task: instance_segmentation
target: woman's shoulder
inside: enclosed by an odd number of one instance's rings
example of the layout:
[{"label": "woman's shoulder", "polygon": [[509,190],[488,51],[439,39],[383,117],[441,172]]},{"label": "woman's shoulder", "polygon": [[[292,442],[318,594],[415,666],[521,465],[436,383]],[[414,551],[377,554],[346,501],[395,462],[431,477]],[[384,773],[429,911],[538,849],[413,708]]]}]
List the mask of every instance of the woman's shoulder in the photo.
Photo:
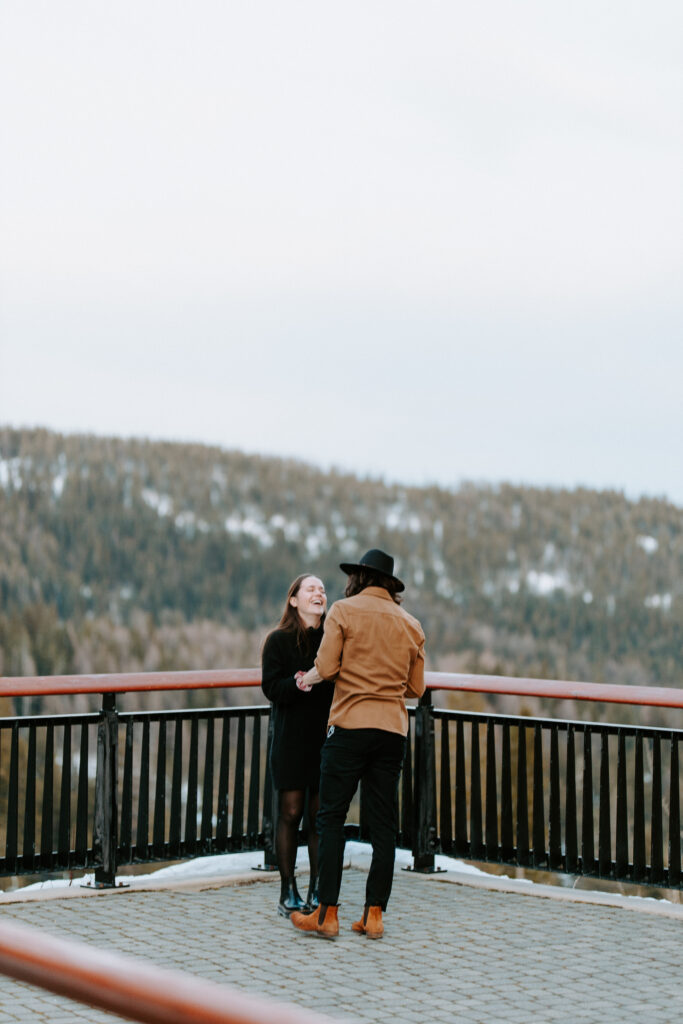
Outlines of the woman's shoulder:
[{"label": "woman's shoulder", "polygon": [[277,627],[267,635],[263,645],[263,651],[272,650],[276,650],[290,647],[294,641],[294,636],[291,631]]}]

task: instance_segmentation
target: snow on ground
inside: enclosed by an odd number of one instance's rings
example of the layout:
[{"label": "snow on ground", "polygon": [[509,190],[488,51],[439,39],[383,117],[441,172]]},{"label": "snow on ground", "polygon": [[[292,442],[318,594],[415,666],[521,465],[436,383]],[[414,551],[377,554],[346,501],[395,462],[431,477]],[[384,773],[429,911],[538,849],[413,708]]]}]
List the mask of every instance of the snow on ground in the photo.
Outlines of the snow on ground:
[{"label": "snow on ground", "polygon": [[[167,866],[149,873],[137,875],[124,874],[117,876],[117,882],[124,882],[132,886],[143,885],[151,880],[178,881],[243,874],[263,867],[264,859],[263,850],[240,853],[210,856],[192,859]],[[371,852],[369,844],[348,840],[345,849],[344,867],[369,867]],[[462,874],[487,875],[483,871],[464,862],[438,854],[435,859],[437,867]],[[73,886],[75,880],[64,879],[49,879],[22,887],[22,891]],[[412,866],[412,855],[409,851],[396,850],[396,867]],[[297,859],[297,870],[307,871],[309,867],[307,850],[300,847]],[[87,874],[77,880],[78,884],[92,884],[95,875]]]},{"label": "snow on ground", "polygon": [[[116,877],[117,884],[123,884],[131,888],[144,887],[151,882],[175,883],[212,878],[225,878],[247,874],[253,870],[263,869],[264,861],[263,850],[240,853],[210,856],[192,859],[176,863],[145,874],[122,874]],[[490,879],[493,884],[503,881],[507,884],[527,889],[541,884],[528,879],[494,874],[482,870],[464,861],[442,855],[435,855],[435,867],[454,874],[475,876],[480,879]],[[346,841],[344,867],[369,868],[372,850],[369,844],[355,841]],[[21,888],[21,892],[94,884],[94,874],[88,874],[76,879],[48,879]],[[649,897],[621,894],[619,898],[630,902],[668,905],[675,906],[672,901],[657,897]],[[396,869],[412,867],[413,860],[411,851],[396,849]],[[309,869],[308,855],[305,846],[298,850],[297,869],[303,873]],[[590,896],[593,891],[584,888],[578,890],[583,898]],[[596,890],[593,895],[604,899],[608,894]]]}]

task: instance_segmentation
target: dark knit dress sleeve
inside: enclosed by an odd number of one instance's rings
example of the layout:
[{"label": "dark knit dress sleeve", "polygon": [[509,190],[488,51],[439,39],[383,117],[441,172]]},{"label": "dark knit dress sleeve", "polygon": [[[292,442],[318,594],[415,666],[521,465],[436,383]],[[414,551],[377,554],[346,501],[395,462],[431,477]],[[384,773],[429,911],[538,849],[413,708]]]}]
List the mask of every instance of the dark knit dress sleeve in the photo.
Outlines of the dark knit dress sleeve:
[{"label": "dark knit dress sleeve", "polygon": [[275,788],[285,790],[318,790],[320,769],[320,749],[325,738],[334,685],[328,682],[316,685],[310,692],[300,691],[296,686],[295,673],[312,667],[322,636],[322,629],[308,631],[302,642],[298,643],[296,635],[279,629],[270,634],[264,645],[262,656],[262,690],[272,704],[273,733],[270,760],[271,772]]},{"label": "dark knit dress sleeve", "polygon": [[276,631],[268,636],[264,645],[262,656],[262,689],[268,700],[281,705],[293,703],[304,698],[306,694],[298,689],[294,674],[299,668],[292,669],[292,663],[293,653],[288,634],[281,631]]}]

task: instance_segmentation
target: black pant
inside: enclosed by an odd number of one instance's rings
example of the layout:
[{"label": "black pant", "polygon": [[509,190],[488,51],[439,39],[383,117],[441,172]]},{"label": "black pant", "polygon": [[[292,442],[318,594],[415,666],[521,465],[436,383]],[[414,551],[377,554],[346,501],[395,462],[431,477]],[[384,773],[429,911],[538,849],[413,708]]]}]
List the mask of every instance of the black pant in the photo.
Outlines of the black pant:
[{"label": "black pant", "polygon": [[392,887],[397,827],[397,788],[405,750],[405,738],[399,734],[377,729],[345,729],[335,726],[323,744],[321,760],[320,806],[317,819],[319,837],[319,896],[321,905],[337,905],[342,878],[344,847],[344,826],[350,803],[362,779],[373,853],[366,889],[366,905],[386,907]]}]

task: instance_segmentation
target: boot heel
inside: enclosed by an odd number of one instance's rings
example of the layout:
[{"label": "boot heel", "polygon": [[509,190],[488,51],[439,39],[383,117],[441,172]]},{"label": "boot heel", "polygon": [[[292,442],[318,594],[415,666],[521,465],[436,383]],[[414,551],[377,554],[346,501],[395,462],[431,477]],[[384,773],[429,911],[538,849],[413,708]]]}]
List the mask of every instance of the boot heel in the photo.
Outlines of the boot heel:
[{"label": "boot heel", "polygon": [[303,910],[304,913],[309,913],[317,909],[320,905],[318,889],[318,880],[316,879],[310,881],[306,901]]}]

